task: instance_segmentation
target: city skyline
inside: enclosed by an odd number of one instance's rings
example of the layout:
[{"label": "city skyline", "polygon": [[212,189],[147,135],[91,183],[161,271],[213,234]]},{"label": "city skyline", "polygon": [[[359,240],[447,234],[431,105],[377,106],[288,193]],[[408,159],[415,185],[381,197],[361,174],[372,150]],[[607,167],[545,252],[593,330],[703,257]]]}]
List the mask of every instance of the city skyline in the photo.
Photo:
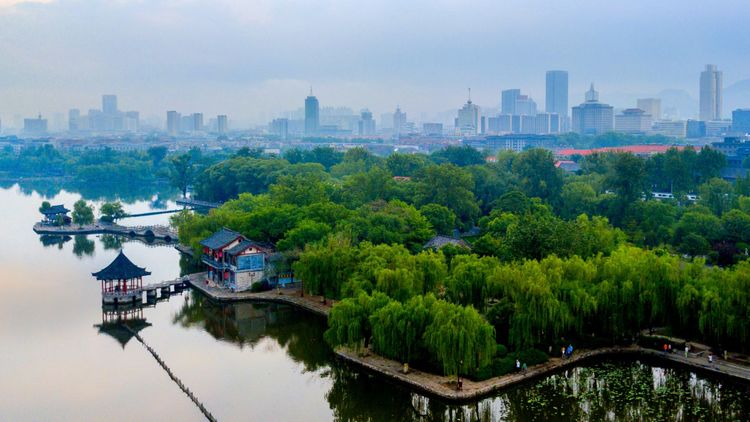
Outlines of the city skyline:
[{"label": "city skyline", "polygon": [[[262,124],[297,106],[300,95],[313,85],[322,104],[370,109],[377,115],[398,105],[418,117],[452,110],[464,102],[465,87],[473,87],[473,102],[481,107],[498,107],[500,90],[520,88],[543,108],[546,70],[568,70],[571,101],[593,81],[609,104],[619,108],[632,107],[638,97],[660,97],[663,90],[679,90],[675,95],[692,97],[692,110],[682,112],[684,118],[698,113],[696,76],[707,63],[716,63],[724,73],[724,88],[750,78],[744,62],[749,49],[740,25],[747,2],[727,0],[713,8],[691,8],[689,2],[633,2],[618,6],[587,2],[570,5],[543,5],[537,1],[496,4],[482,1],[470,4],[414,2],[403,8],[389,2],[355,6],[340,1],[284,4],[276,2],[199,1],[106,2],[60,0],[38,3],[0,1],[0,53],[9,60],[0,72],[0,117],[9,122],[15,114],[29,116],[96,107],[100,93],[118,93],[123,109],[139,109],[143,116],[162,116],[165,109],[200,110],[207,115],[228,114],[243,125]],[[730,94],[726,96],[725,111],[736,107]],[[664,99],[664,111],[675,101]],[[222,30],[207,30],[218,22]]]}]

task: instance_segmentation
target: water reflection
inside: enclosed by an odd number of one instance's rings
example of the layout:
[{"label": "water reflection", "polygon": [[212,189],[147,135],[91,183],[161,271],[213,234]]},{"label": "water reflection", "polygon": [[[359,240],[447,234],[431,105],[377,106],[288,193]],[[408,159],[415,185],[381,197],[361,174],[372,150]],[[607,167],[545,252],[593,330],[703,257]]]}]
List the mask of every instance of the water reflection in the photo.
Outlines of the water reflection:
[{"label": "water reflection", "polygon": [[64,244],[72,239],[72,237],[67,235],[41,235],[39,239],[43,246],[46,247],[56,246],[60,249],[63,249]]},{"label": "water reflection", "polygon": [[95,248],[95,244],[93,240],[88,239],[87,235],[76,235],[74,238],[73,248],[73,252],[77,257],[81,258],[85,256],[93,256]]},{"label": "water reflection", "polygon": [[563,421],[579,420],[608,421],[676,420],[681,421],[714,420],[741,420],[750,414],[750,400],[747,396],[747,387],[726,384],[682,369],[652,365],[635,361],[605,362],[570,370],[508,390],[496,396],[468,404],[453,404],[419,394],[400,385],[336,359],[322,339],[325,326],[323,319],[285,305],[249,303],[216,304],[197,292],[192,292],[174,318],[174,322],[184,327],[199,327],[218,340],[232,343],[240,347],[254,347],[265,338],[274,339],[294,361],[302,363],[308,372],[326,368],[321,374],[332,379],[332,386],[325,396],[337,420],[358,421]]},{"label": "water reflection", "polygon": [[230,342],[240,347],[254,347],[265,338],[271,338],[277,342],[295,362],[303,364],[305,371],[315,371],[329,364],[332,359],[332,352],[323,339],[323,333],[326,328],[326,320],[320,317],[287,305],[268,303],[257,303],[243,302],[227,304],[217,304],[198,292],[192,290],[183,305],[174,317],[174,323],[187,328],[196,326],[202,328],[217,340]]},{"label": "water reflection", "polygon": [[132,305],[121,305],[117,306],[102,306],[102,323],[93,326],[98,329],[98,333],[110,336],[118,342],[124,350],[127,343],[139,332],[145,328],[152,326],[146,320],[143,314],[143,307]]}]

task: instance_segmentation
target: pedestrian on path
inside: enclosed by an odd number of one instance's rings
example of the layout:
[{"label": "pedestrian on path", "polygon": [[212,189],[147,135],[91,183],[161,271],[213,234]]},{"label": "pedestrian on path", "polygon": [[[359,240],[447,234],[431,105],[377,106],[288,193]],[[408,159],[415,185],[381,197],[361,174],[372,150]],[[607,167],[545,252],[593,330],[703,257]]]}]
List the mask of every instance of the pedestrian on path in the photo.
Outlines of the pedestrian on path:
[{"label": "pedestrian on path", "polygon": [[688,358],[689,349],[689,345],[687,344],[686,343],[684,351],[685,355],[685,358]]},{"label": "pedestrian on path", "polygon": [[521,368],[521,365],[519,360],[517,358],[516,363],[516,368],[517,372],[519,372]]},{"label": "pedestrian on path", "polygon": [[562,346],[561,349],[561,359],[565,359],[566,355],[566,350],[564,346]]},{"label": "pedestrian on path", "polygon": [[527,371],[527,364],[524,362],[522,365],[522,372],[525,374]]}]

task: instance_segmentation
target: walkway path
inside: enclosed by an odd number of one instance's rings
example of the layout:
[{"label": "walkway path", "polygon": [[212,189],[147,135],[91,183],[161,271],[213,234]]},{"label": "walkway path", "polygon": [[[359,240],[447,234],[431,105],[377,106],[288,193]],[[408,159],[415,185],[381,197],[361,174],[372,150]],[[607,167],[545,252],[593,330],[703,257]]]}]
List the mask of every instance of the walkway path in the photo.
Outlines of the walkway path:
[{"label": "walkway path", "polygon": [[[694,354],[685,359],[684,353],[667,353],[637,346],[613,347],[592,350],[579,350],[569,359],[552,358],[546,363],[529,367],[525,373],[515,373],[479,381],[464,379],[461,391],[455,389],[455,378],[420,371],[412,368],[407,375],[402,372],[403,367],[402,363],[373,354],[368,351],[363,353],[346,348],[337,348],[335,352],[339,357],[396,380],[407,384],[421,391],[452,401],[464,401],[486,396],[500,389],[535,378],[545,376],[562,369],[579,365],[585,361],[598,357],[631,355],[636,356],[650,356],[667,360],[694,368],[740,379],[750,382],[750,366],[739,365],[722,361],[709,365],[706,357]],[[330,300],[324,305],[320,296],[300,296],[299,289],[288,289],[274,290],[260,293],[244,292],[232,292],[228,290],[207,286],[205,282],[205,272],[188,275],[189,284],[216,301],[224,302],[243,301],[270,301],[291,304],[323,316],[328,316],[332,305]]]},{"label": "walkway path", "polygon": [[74,224],[62,226],[49,225],[40,223],[34,225],[33,230],[38,234],[63,235],[112,234],[126,236],[134,236],[164,240],[169,242],[177,240],[177,234],[168,227],[159,225],[147,226],[137,226],[133,227],[123,226],[112,223],[102,223],[100,222],[87,225],[76,225]]}]

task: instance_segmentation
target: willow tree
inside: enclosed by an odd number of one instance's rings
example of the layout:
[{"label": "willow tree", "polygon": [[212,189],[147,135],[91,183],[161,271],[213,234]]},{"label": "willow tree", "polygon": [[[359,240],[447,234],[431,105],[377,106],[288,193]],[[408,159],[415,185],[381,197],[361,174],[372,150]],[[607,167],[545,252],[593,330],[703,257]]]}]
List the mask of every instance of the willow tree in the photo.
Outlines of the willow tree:
[{"label": "willow tree", "polygon": [[344,299],[333,306],[328,317],[328,328],[324,334],[325,340],[333,347],[343,345],[357,349],[362,345],[367,349],[372,333],[372,327],[369,320],[370,315],[388,304],[391,300],[384,294],[376,292],[371,296],[361,291],[357,297]]},{"label": "willow tree", "polygon": [[328,237],[327,241],[319,244],[308,244],[298,260],[293,265],[296,276],[303,281],[304,289],[312,294],[320,294],[326,297],[339,298],[341,287],[354,271],[357,264],[355,251],[351,246],[351,242],[347,237],[340,235]]},{"label": "willow tree", "polygon": [[444,375],[468,374],[480,367],[488,364],[492,360],[496,347],[494,329],[472,306],[464,307],[443,301],[438,301],[431,307],[432,320],[424,332],[424,343],[431,356],[442,366]]}]

